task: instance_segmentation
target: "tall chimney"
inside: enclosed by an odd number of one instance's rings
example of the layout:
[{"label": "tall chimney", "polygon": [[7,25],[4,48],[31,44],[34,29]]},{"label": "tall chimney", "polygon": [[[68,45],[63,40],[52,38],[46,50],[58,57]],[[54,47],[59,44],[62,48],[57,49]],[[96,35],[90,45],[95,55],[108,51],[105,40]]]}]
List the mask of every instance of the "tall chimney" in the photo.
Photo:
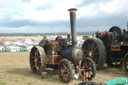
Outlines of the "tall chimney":
[{"label": "tall chimney", "polygon": [[71,29],[72,41],[72,45],[76,45],[77,44],[76,35],[76,13],[77,9],[76,8],[72,8],[68,10],[70,14],[70,19]]}]

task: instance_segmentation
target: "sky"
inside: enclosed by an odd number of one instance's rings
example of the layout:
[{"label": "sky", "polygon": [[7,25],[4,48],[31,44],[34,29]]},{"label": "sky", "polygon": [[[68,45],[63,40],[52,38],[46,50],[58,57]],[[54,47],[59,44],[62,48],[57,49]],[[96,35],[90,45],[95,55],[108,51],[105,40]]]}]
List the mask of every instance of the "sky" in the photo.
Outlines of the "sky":
[{"label": "sky", "polygon": [[71,8],[76,8],[78,9],[76,13],[76,26],[77,32],[82,32],[101,31],[107,31],[113,26],[118,26],[122,28],[127,28],[126,25],[128,21],[128,0],[0,0],[0,33],[49,33],[66,32],[70,32],[70,20],[69,13],[67,10]]}]

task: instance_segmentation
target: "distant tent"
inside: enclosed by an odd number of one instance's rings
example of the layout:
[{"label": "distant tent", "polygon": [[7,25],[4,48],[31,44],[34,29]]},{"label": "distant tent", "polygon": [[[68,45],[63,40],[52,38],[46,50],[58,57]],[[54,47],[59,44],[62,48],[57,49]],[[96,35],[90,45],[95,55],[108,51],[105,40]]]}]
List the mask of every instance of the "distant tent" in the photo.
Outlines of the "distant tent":
[{"label": "distant tent", "polygon": [[21,46],[19,45],[23,45],[25,44],[20,42],[16,42],[12,44],[18,45]]},{"label": "distant tent", "polygon": [[6,49],[2,46],[0,46],[0,52],[6,51],[4,50]]},{"label": "distant tent", "polygon": [[0,42],[0,45],[4,45],[4,43],[2,42]]},{"label": "distant tent", "polygon": [[34,43],[33,46],[35,46],[39,45],[39,43]]},{"label": "distant tent", "polygon": [[6,46],[5,48],[5,52],[10,52],[11,50],[10,51],[10,46]]},{"label": "distant tent", "polygon": [[4,45],[10,45],[10,42],[4,42]]},{"label": "distant tent", "polygon": [[26,51],[26,46],[18,46],[20,47],[20,51]]},{"label": "distant tent", "polygon": [[29,46],[25,49],[28,51],[32,51],[31,50],[33,46]]},{"label": "distant tent", "polygon": [[32,40],[31,39],[27,39],[23,42],[26,44],[33,44]]},{"label": "distant tent", "polygon": [[20,47],[18,46],[10,46],[10,50],[11,52],[15,52],[20,51]]}]

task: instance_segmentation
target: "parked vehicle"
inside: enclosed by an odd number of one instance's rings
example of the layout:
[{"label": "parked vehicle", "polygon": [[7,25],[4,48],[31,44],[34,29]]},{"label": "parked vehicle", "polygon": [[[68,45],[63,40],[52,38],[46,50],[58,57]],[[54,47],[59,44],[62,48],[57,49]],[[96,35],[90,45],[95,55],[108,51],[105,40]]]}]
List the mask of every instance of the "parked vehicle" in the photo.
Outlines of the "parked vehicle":
[{"label": "parked vehicle", "polygon": [[50,40],[47,45],[43,46],[37,46],[33,47],[30,53],[30,65],[32,72],[36,74],[45,71],[45,68],[49,68],[58,69],[58,72],[60,80],[64,83],[68,83],[74,76],[74,78],[78,78],[81,75],[84,81],[86,79],[90,80],[94,77],[95,77],[96,72],[96,68],[94,63],[92,59],[88,57],[89,58],[85,57],[84,58],[83,51],[80,47],[77,46],[76,33],[76,13],[77,9],[71,9],[67,10],[70,12],[70,18],[71,28],[71,32],[72,40],[69,35],[64,39],[62,38],[58,40],[59,39],[54,40]]},{"label": "parked vehicle", "polygon": [[84,55],[86,56],[90,56],[94,61],[96,65],[97,69],[99,69],[106,63],[108,66],[113,67],[119,67],[123,64],[124,69],[128,75],[128,29],[121,29],[121,28],[117,26],[114,26],[110,28],[109,31],[102,32],[98,32],[94,33],[94,37],[92,38],[87,39],[83,44],[82,48],[84,51]]}]

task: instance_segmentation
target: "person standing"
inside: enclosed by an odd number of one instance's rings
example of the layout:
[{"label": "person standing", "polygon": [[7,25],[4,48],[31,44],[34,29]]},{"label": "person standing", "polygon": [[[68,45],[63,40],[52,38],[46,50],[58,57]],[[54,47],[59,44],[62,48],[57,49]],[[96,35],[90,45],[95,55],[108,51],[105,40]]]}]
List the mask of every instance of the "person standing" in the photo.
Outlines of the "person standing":
[{"label": "person standing", "polygon": [[44,38],[39,42],[39,46],[42,46],[47,54],[47,48],[48,40],[46,36],[44,36]]}]

